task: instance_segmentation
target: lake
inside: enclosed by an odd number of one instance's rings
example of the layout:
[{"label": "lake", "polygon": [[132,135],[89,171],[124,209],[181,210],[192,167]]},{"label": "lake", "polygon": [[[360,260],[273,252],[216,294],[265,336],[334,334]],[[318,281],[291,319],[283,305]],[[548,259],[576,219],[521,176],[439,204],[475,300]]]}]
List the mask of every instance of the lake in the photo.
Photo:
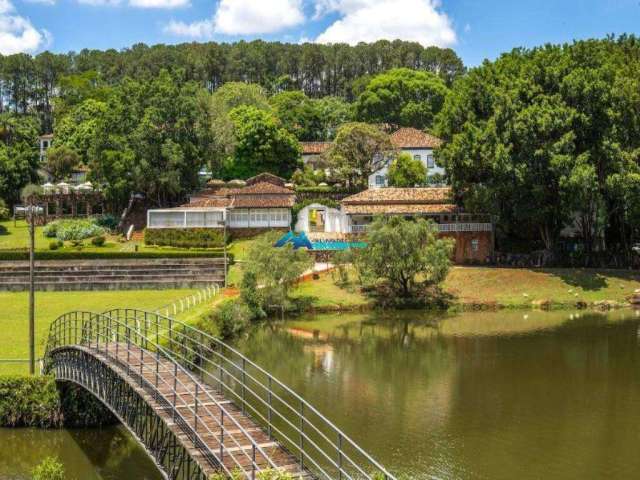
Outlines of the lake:
[{"label": "lake", "polygon": [[[640,317],[631,310],[611,313],[502,311],[439,315],[412,312],[329,315],[296,319],[256,329],[236,344],[248,356],[298,391],[393,472],[415,479],[554,479],[639,478],[640,458],[637,451],[640,440]],[[29,471],[46,455],[59,454],[72,479],[160,479],[152,462],[122,427],[98,430],[74,431],[0,430],[0,449],[0,479],[27,479]]]}]

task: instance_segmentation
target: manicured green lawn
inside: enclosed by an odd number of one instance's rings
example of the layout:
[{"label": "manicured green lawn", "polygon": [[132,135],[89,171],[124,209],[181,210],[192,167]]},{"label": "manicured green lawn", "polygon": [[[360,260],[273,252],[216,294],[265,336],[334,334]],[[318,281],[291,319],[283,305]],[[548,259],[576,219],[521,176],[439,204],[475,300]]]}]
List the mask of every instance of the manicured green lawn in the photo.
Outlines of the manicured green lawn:
[{"label": "manicured green lawn", "polygon": [[[59,316],[69,311],[78,310],[99,312],[118,307],[126,307],[153,310],[193,293],[195,290],[142,290],[138,291],[67,292],[36,292],[36,345],[38,357],[43,353],[50,323]],[[26,359],[28,355],[28,293],[0,292],[0,359]],[[13,365],[0,362],[0,373],[24,372],[26,367],[24,364]]]},{"label": "manicured green lawn", "polygon": [[362,307],[369,304],[370,300],[360,293],[357,285],[351,285],[343,288],[335,284],[331,274],[321,274],[319,279],[302,282],[294,291],[292,297],[310,297],[314,298],[313,307],[323,309],[339,308],[352,309]]}]

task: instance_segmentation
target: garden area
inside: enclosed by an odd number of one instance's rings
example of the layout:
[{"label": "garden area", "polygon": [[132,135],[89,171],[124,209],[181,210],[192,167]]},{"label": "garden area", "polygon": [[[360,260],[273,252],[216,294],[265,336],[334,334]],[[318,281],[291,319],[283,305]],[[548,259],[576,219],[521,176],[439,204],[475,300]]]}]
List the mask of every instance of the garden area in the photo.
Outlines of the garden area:
[{"label": "garden area", "polygon": [[[170,245],[162,239],[151,239],[156,241],[146,243],[141,239],[126,240],[124,236],[114,232],[116,226],[113,217],[106,216],[102,218],[65,220],[58,220],[36,228],[35,236],[36,258],[43,260],[68,259],[133,258],[176,257],[194,256],[205,257],[222,255],[222,248],[218,246],[211,248],[191,247],[189,240],[182,240],[178,244]],[[0,222],[0,260],[26,260],[29,242],[29,227],[25,220]]]}]

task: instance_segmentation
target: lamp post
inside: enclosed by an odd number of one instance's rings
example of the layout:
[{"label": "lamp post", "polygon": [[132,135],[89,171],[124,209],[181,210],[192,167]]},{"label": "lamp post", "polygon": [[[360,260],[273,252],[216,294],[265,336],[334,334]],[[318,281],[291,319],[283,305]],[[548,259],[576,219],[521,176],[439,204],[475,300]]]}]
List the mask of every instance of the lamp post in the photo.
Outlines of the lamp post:
[{"label": "lamp post", "polygon": [[35,375],[35,277],[35,256],[34,252],[35,248],[35,218],[36,214],[35,209],[37,208],[33,203],[33,194],[30,198],[27,206],[29,233],[29,371],[30,375]]},{"label": "lamp post", "polygon": [[21,196],[25,205],[26,212],[25,216],[28,224],[29,232],[29,374],[35,375],[35,365],[36,361],[35,356],[35,226],[38,209],[38,200],[41,189],[38,185],[29,184],[22,189]]}]

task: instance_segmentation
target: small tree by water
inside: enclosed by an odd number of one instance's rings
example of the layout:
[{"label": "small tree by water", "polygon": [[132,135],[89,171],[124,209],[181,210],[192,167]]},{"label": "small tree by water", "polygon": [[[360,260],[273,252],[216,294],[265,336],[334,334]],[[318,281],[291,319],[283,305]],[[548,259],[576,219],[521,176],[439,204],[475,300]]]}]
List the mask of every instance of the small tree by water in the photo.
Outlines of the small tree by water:
[{"label": "small tree by water", "polygon": [[47,457],[32,471],[32,480],[65,480],[65,474],[64,467],[56,457]]},{"label": "small tree by water", "polygon": [[438,229],[434,221],[421,219],[409,220],[396,216],[390,217],[377,217],[370,226],[367,241],[369,245],[359,253],[357,260],[361,269],[366,273],[367,277],[376,279],[388,288],[390,294],[403,299],[419,298],[430,287],[439,285],[447,276],[451,263],[450,257],[453,246],[451,239],[438,238]]},{"label": "small tree by water", "polygon": [[255,310],[259,308],[264,312],[275,307],[286,308],[290,302],[289,293],[302,274],[313,266],[313,261],[307,252],[301,249],[295,251],[290,243],[277,249],[274,245],[280,233],[272,232],[259,237],[252,246],[247,254],[243,280],[241,286],[241,297],[246,300],[250,298],[250,307]]}]

